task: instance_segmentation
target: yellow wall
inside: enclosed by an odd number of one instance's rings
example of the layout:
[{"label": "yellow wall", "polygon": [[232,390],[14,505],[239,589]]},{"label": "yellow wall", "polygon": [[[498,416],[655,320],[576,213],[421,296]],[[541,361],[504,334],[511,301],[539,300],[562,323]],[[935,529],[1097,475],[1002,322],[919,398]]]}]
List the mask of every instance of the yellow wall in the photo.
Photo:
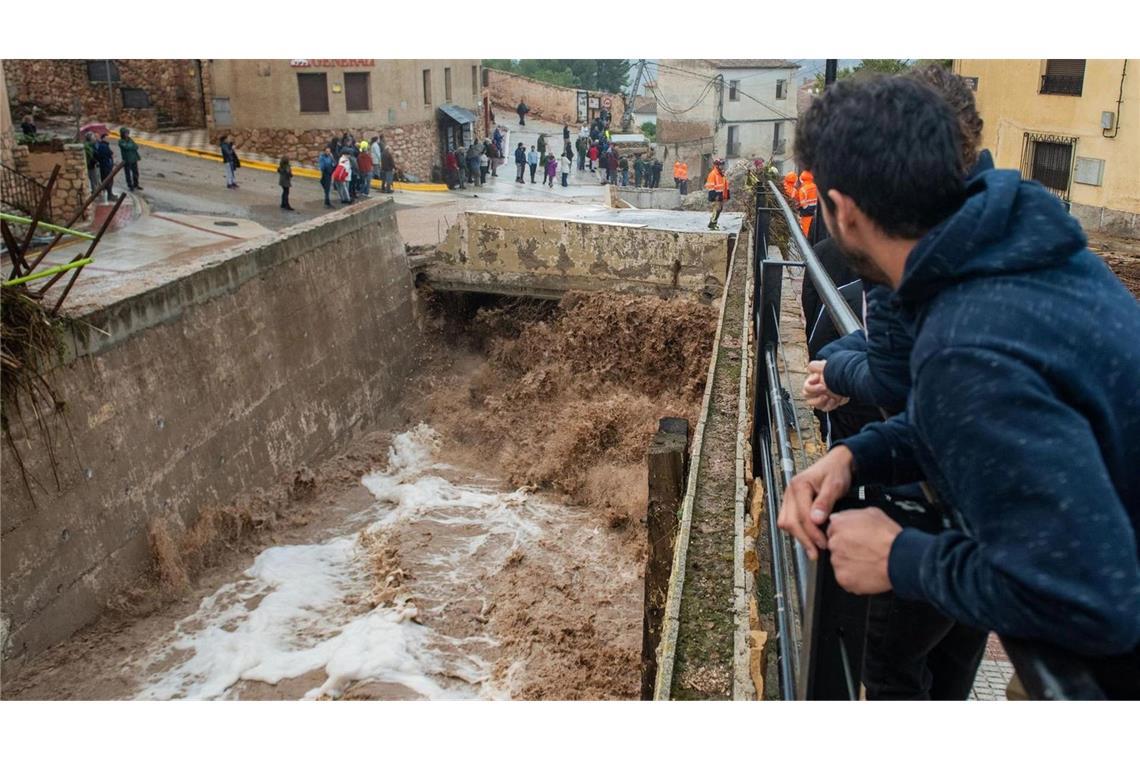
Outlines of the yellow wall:
[{"label": "yellow wall", "polygon": [[1082,96],[1038,94],[1045,61],[1030,60],[958,60],[954,62],[954,71],[966,77],[978,77],[977,104],[984,122],[983,145],[993,152],[997,166],[1003,168],[1021,168],[1024,132],[1041,132],[1077,137],[1076,157],[1104,159],[1103,184],[1098,187],[1072,181],[1070,197],[1072,203],[1140,214],[1140,60],[1128,60],[1119,115],[1119,132],[1115,138],[1104,138],[1100,125],[1102,111],[1117,111],[1117,101],[1120,96],[1123,59],[1087,60]]},{"label": "yellow wall", "polygon": [[[434,119],[437,108],[446,102],[477,111],[481,96],[481,81],[475,91],[472,87],[471,67],[481,64],[477,59],[438,60],[375,60],[372,66],[294,68],[288,60],[217,59],[210,62],[213,84],[213,97],[230,97],[231,128],[322,129],[332,124],[339,128],[354,130],[411,124]],[[326,73],[329,87],[329,113],[301,113],[296,73]],[[347,113],[344,92],[333,93],[334,85],[343,85],[345,72],[370,72],[371,110]],[[431,69],[432,96],[430,105],[424,105],[422,69]],[[445,68],[451,68],[452,98],[445,102]],[[481,66],[476,79],[481,79]]]}]

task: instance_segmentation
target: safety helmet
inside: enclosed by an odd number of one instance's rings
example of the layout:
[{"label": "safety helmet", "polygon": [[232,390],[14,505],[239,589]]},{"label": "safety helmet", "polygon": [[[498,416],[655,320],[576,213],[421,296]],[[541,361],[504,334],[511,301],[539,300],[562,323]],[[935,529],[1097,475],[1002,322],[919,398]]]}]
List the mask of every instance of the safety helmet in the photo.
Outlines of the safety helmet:
[{"label": "safety helmet", "polygon": [[369,144],[366,140],[362,140],[359,144],[359,148],[363,150],[368,149],[369,145]]},{"label": "safety helmet", "polygon": [[797,179],[797,174],[793,171],[789,171],[784,178],[785,183],[790,184],[794,184]]},{"label": "safety helmet", "polygon": [[805,169],[800,175],[801,182],[812,182],[814,178],[810,170]]}]

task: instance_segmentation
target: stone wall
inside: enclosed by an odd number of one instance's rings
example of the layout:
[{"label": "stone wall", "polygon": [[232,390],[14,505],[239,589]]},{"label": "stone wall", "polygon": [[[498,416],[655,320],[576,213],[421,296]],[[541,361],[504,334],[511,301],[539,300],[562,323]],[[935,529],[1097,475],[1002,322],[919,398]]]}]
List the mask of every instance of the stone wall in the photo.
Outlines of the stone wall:
[{"label": "stone wall", "polygon": [[3,531],[0,547],[0,597],[5,668],[67,637],[100,614],[106,604],[153,565],[147,526],[158,518],[176,530],[191,524],[204,506],[225,507],[261,488],[290,481],[296,468],[323,462],[353,438],[398,414],[401,393],[416,356],[418,332],[413,313],[414,293],[391,202],[373,199],[213,255],[149,291],[83,314],[65,334],[70,359],[50,372],[48,379],[66,406],[47,420],[54,431],[62,486],[57,488],[46,459],[46,446],[33,424],[12,426],[15,443],[33,481],[35,503],[30,499],[8,445],[2,447]]},{"label": "stone wall", "polygon": [[[430,284],[441,289],[523,295],[533,297],[558,297],[570,290],[608,290],[638,294],[710,299],[722,292],[727,267],[729,235],[722,233],[646,227],[637,213],[617,213],[607,222],[485,212],[464,212],[449,230],[446,239],[424,263],[415,263]],[[703,226],[708,217],[704,213],[696,215],[698,225]]]},{"label": "stone wall", "polygon": [[[190,59],[114,59],[121,79],[109,89],[105,82],[89,82],[86,60],[38,59],[7,59],[3,65],[12,109],[17,121],[34,108],[52,115],[73,115],[74,100],[78,98],[82,119],[121,123],[141,130],[155,131],[165,116],[173,126],[205,127],[202,92],[200,88],[197,62]],[[121,88],[137,88],[147,91],[152,108],[123,108]]]},{"label": "stone wall", "polygon": [[[528,116],[556,123],[579,124],[577,113],[577,89],[558,86],[515,74],[486,68],[487,88],[499,122],[506,124],[513,120],[517,125],[516,110],[521,97],[531,109]],[[590,91],[591,98],[609,96],[612,100],[612,121],[614,125],[620,124],[624,109],[620,94]]]},{"label": "stone wall", "polygon": [[27,145],[15,145],[12,151],[12,166],[17,172],[45,184],[57,164],[61,170],[54,186],[51,201],[51,211],[48,221],[60,224],[68,223],[82,206],[90,191],[86,168],[86,158],[82,144],[65,144],[62,152],[41,152],[31,153]]},{"label": "stone wall", "polygon": [[[342,135],[344,130],[235,129],[214,128],[210,130],[210,142],[216,145],[222,136],[228,135],[232,138],[240,159],[242,152],[262,154],[276,158],[287,156],[291,161],[314,167],[320,153],[334,135]],[[382,135],[387,146],[392,149],[398,169],[406,174],[415,175],[419,181],[430,181],[432,167],[440,165],[442,161],[439,151],[439,132],[434,122],[429,121],[411,125],[353,131],[356,139],[369,139],[376,134]]]}]

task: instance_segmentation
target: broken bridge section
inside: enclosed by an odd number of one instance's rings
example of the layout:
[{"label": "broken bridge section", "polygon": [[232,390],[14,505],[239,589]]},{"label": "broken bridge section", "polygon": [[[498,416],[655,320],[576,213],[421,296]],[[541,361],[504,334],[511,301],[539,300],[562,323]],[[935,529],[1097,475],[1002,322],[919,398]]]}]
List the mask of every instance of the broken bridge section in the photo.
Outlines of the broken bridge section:
[{"label": "broken bridge section", "polygon": [[740,215],[722,214],[720,230],[709,230],[707,213],[662,211],[530,203],[518,212],[470,211],[462,214],[435,251],[412,255],[409,260],[417,281],[438,290],[465,291],[557,299],[570,290],[607,290],[644,295],[681,296],[710,301],[722,293],[728,270],[729,253],[741,225]]}]

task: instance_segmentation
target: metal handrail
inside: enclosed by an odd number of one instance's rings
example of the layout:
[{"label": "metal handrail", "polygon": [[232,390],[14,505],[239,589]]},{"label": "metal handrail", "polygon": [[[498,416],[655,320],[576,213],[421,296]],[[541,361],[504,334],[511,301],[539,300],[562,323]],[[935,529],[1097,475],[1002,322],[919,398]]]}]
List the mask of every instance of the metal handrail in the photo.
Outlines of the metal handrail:
[{"label": "metal handrail", "polygon": [[[11,167],[0,164],[0,200],[12,207],[29,214],[34,213],[46,188],[45,184],[35,179],[23,174]],[[47,207],[44,211],[43,219],[52,219],[49,197]]]},{"label": "metal handrail", "polygon": [[807,272],[826,306],[841,336],[860,330],[862,325],[815,254],[812,248],[801,231],[798,221],[779,188],[770,179],[768,185],[772,195],[784,216],[793,240],[806,265]]}]

